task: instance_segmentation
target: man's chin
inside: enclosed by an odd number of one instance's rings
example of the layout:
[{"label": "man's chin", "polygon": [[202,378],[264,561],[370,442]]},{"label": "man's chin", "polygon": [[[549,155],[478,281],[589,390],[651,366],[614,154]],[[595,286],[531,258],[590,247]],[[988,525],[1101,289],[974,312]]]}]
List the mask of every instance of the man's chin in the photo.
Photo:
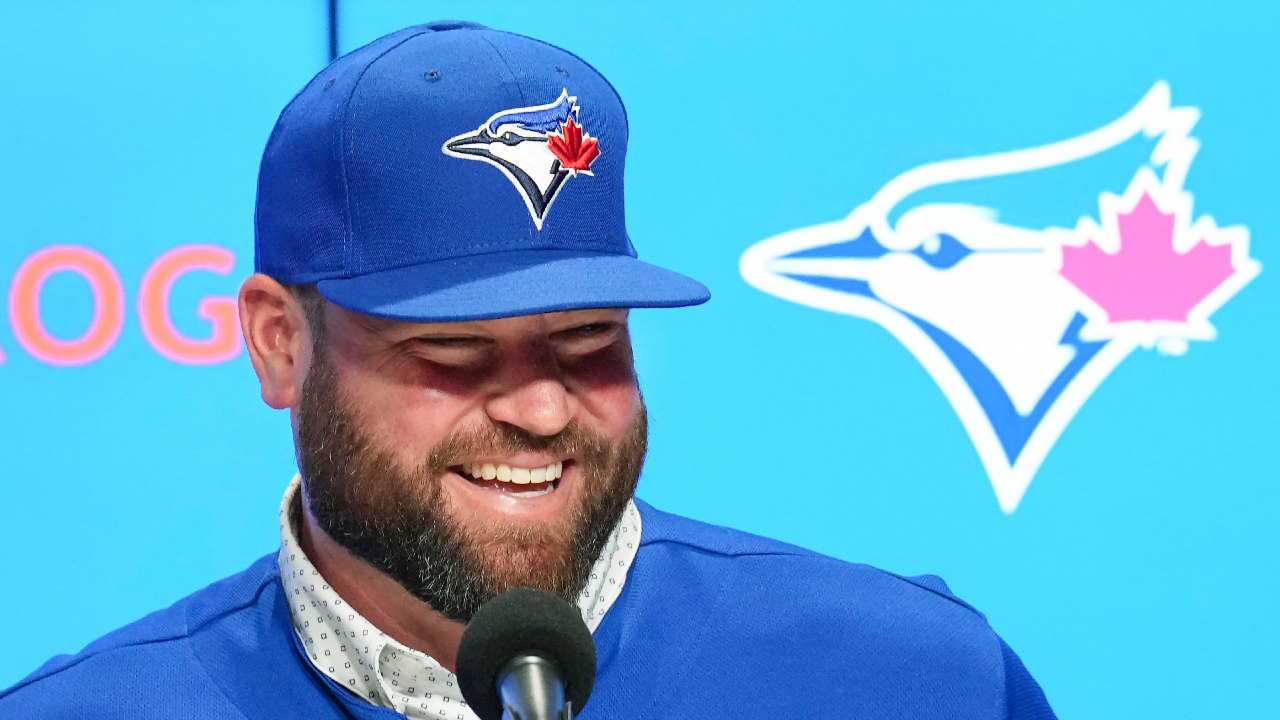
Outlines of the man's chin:
[{"label": "man's chin", "polygon": [[571,551],[560,542],[548,541],[543,544],[503,544],[489,545],[480,550],[479,562],[488,578],[487,584],[494,595],[516,587],[532,587],[552,592],[571,602],[585,583],[585,577],[575,577],[571,560]]},{"label": "man's chin", "polygon": [[446,480],[444,486],[449,496],[450,523],[462,537],[472,568],[485,578],[484,584],[493,595],[515,587],[533,587],[546,590],[572,600],[585,582],[593,558],[575,558],[575,540],[584,520],[582,502],[572,487],[561,486],[542,496],[509,498],[505,493],[471,483],[459,488],[457,483]]}]

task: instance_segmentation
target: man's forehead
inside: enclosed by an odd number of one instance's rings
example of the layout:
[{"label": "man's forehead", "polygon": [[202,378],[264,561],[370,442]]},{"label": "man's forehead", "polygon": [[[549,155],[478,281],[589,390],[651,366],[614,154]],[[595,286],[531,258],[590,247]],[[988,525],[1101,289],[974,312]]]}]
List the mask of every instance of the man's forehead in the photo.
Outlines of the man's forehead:
[{"label": "man's forehead", "polygon": [[330,309],[330,328],[337,331],[346,328],[382,335],[398,335],[409,336],[423,334],[443,335],[452,334],[496,334],[508,332],[531,332],[544,331],[551,332],[573,326],[601,322],[625,322],[629,315],[629,308],[593,308],[557,311],[497,318],[448,322],[415,322],[382,318],[346,309],[326,301]]}]

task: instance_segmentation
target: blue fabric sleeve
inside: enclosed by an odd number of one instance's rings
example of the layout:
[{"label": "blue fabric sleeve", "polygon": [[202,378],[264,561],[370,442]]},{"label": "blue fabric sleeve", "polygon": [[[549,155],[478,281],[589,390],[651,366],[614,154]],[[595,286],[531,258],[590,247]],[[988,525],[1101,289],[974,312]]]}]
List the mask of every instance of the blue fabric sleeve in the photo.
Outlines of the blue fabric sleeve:
[{"label": "blue fabric sleeve", "polygon": [[1038,684],[1032,677],[1014,651],[1001,639],[1000,642],[1004,665],[1005,677],[1006,717],[1010,720],[1056,720],[1056,716],[1050,707],[1042,690]]}]

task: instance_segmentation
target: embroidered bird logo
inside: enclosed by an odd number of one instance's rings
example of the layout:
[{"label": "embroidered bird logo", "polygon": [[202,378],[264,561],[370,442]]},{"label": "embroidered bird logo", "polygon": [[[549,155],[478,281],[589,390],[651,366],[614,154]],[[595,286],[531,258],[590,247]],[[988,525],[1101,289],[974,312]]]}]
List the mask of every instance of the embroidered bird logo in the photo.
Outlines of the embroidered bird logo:
[{"label": "embroidered bird logo", "polygon": [[536,226],[540,230],[555,199],[567,179],[582,174],[592,176],[591,165],[601,154],[598,139],[590,136],[577,121],[579,110],[576,96],[569,95],[566,87],[554,102],[543,105],[505,110],[494,114],[476,130],[450,138],[443,146],[442,151],[449,156],[486,162],[501,170],[521,194]]}]

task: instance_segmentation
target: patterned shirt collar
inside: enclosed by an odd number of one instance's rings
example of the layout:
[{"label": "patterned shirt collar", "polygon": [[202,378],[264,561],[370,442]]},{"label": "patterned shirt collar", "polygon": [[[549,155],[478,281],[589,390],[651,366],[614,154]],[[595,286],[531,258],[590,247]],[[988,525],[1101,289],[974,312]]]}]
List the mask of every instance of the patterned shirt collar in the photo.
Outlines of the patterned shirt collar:
[{"label": "patterned shirt collar", "polygon": [[[299,545],[293,506],[300,489],[300,477],[295,476],[286,490],[280,509],[281,546],[278,561],[284,590],[288,597],[295,630],[312,664],[325,675],[373,705],[391,708],[411,718],[441,720],[477,720],[458,690],[456,677],[428,655],[405,646],[383,633],[343,601],[316,570]],[[592,569],[590,579],[577,604],[589,629],[594,632],[606,613],[619,596],[639,547],[641,516],[632,500]]]}]

